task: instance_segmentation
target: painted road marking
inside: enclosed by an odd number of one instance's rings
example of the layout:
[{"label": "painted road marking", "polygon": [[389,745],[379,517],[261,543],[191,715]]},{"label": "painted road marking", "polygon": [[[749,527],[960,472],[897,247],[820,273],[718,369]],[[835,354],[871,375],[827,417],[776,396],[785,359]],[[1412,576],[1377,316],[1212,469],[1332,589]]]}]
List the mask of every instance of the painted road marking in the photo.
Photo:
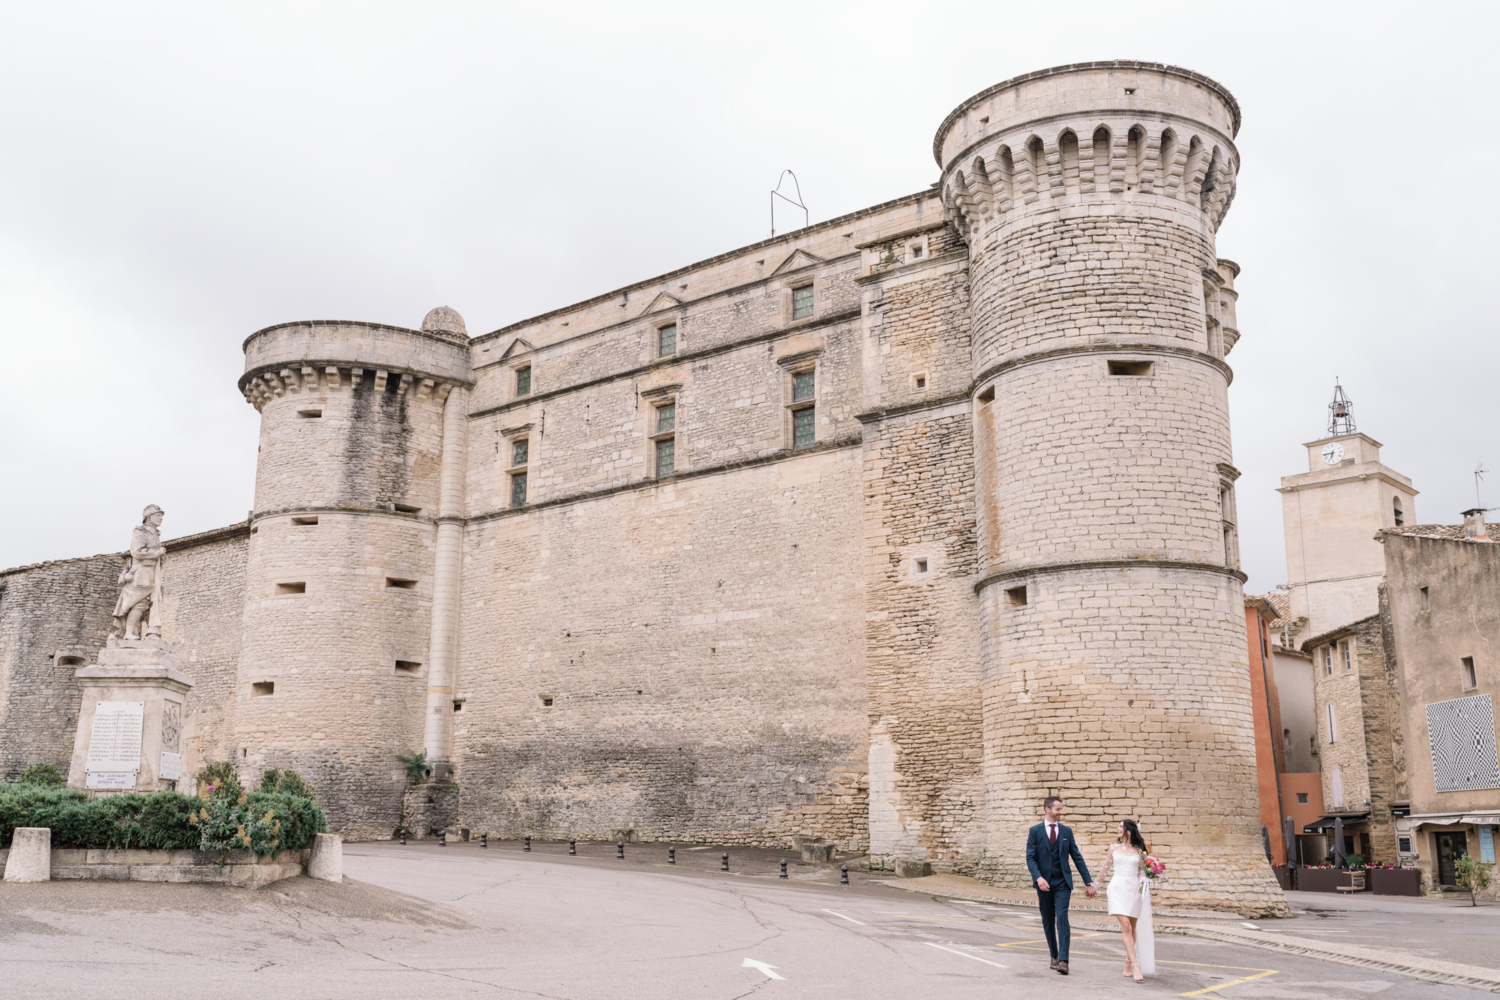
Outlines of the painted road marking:
[{"label": "painted road marking", "polygon": [[[1233,986],[1242,984],[1271,975],[1277,974],[1277,970],[1266,970],[1251,976],[1219,984],[1195,991],[1184,993],[1179,995],[1186,997],[1199,996],[1211,993]],[[1168,963],[1172,964],[1186,964],[1184,963]]]},{"label": "painted road marking", "polygon": [[824,908],[823,911],[860,926],[866,926],[866,924],[851,917],[830,909]]},{"label": "painted road marking", "polygon": [[1009,967],[1004,965],[961,951],[931,942],[924,942],[929,946],[1000,968],[1004,969]]},{"label": "painted road marking", "polygon": [[764,962],[745,957],[741,968],[753,968],[759,970],[772,980],[784,980],[784,978],[772,970],[778,967],[771,966]]}]

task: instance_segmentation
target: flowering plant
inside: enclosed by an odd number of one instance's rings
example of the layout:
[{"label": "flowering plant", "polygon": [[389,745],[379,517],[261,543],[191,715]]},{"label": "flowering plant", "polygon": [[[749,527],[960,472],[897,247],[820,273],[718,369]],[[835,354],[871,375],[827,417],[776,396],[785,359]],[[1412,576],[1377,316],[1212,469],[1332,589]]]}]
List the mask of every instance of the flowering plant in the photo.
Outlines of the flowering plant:
[{"label": "flowering plant", "polygon": [[1142,859],[1140,869],[1142,881],[1139,892],[1144,892],[1147,884],[1164,878],[1166,869],[1165,863],[1150,853],[1145,853]]}]

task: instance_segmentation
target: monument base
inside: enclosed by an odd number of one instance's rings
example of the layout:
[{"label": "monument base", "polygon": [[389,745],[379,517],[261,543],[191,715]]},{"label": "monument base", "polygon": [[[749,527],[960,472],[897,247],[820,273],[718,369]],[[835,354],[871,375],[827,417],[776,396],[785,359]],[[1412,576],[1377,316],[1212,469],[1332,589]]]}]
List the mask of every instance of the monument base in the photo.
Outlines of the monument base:
[{"label": "monument base", "polygon": [[182,732],[187,694],[194,682],[183,673],[170,645],[159,638],[119,639],[111,636],[96,663],[75,669],[75,676],[84,688],[67,787],[99,793],[173,790],[181,779],[191,777],[182,772]]}]

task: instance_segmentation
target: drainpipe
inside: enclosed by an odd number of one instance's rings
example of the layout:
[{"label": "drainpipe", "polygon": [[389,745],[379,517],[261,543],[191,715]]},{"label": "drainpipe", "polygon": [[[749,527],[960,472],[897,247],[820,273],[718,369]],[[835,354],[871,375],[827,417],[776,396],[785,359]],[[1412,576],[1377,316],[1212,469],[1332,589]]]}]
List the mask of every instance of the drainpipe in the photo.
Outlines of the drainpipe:
[{"label": "drainpipe", "polygon": [[444,401],[440,480],[425,740],[425,747],[435,780],[451,780],[453,704],[455,685],[459,593],[461,583],[467,417],[465,388],[455,386]]},{"label": "drainpipe", "polygon": [[1286,814],[1282,791],[1281,772],[1276,762],[1277,748],[1281,746],[1282,735],[1276,732],[1275,717],[1273,713],[1269,685],[1269,671],[1267,663],[1269,643],[1268,629],[1259,609],[1257,609],[1257,623],[1261,632],[1260,657],[1262,661],[1263,685],[1266,702],[1268,726],[1272,737],[1273,770],[1276,780],[1278,812],[1280,818],[1284,844],[1284,857],[1289,866],[1292,855],[1290,845],[1285,840],[1285,822]]}]

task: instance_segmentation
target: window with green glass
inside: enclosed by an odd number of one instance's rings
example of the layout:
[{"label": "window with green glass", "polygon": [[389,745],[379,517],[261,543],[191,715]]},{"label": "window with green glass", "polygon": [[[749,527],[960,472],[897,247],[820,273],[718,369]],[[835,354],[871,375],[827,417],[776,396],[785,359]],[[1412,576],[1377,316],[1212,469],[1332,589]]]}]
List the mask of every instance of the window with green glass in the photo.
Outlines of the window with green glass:
[{"label": "window with green glass", "polygon": [[656,476],[660,478],[675,475],[675,439],[667,438],[656,442]]},{"label": "window with green glass", "polygon": [[814,289],[812,285],[808,285],[793,290],[793,320],[812,317],[814,309]]},{"label": "window with green glass", "polygon": [[677,327],[675,323],[658,328],[658,355],[663,356],[674,354],[677,348]]},{"label": "window with green glass", "polygon": [[795,374],[793,378],[793,402],[813,398],[815,394],[815,373],[810,371]]},{"label": "window with green glass", "polygon": [[517,507],[524,506],[527,501],[527,475],[524,471],[511,476],[511,507]]},{"label": "window with green glass", "polygon": [[512,466],[521,466],[528,464],[529,452],[529,442],[525,439],[514,442],[513,449],[513,455]]},{"label": "window with green glass", "polygon": [[794,448],[800,448],[808,447],[815,444],[815,410],[812,406],[794,411],[793,416]]},{"label": "window with green glass", "polygon": [[675,430],[675,403],[670,403],[656,408],[656,426],[655,433],[663,433]]},{"label": "window with green glass", "polygon": [[531,391],[531,367],[527,367],[516,370],[516,396],[522,396],[528,395]]}]

